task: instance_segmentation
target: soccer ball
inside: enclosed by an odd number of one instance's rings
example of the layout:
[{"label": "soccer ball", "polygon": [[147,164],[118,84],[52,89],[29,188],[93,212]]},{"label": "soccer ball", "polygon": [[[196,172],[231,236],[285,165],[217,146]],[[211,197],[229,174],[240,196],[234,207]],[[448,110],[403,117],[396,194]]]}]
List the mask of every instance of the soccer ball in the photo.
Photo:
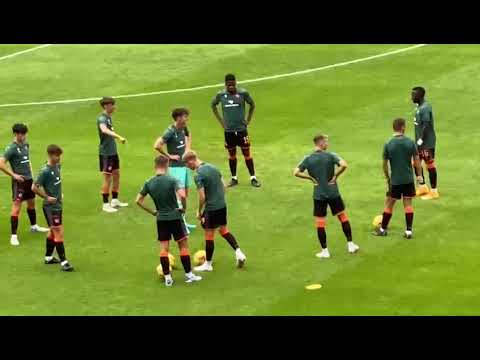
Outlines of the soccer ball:
[{"label": "soccer ball", "polygon": [[382,222],[383,216],[384,215],[378,215],[376,216],[375,216],[372,222],[372,224],[376,229],[380,227]]},{"label": "soccer ball", "polygon": [[[164,276],[163,271],[161,264],[159,264],[156,269],[157,272],[160,277],[163,277]],[[170,274],[172,271],[172,267],[170,264],[169,270],[170,268]]]},{"label": "soccer ball", "polygon": [[176,260],[174,255],[170,253],[168,254],[170,267],[171,268],[175,269],[175,264]]},{"label": "soccer ball", "polygon": [[201,265],[205,262],[206,258],[206,254],[205,250],[199,250],[194,254],[193,259],[194,265],[197,266]]}]

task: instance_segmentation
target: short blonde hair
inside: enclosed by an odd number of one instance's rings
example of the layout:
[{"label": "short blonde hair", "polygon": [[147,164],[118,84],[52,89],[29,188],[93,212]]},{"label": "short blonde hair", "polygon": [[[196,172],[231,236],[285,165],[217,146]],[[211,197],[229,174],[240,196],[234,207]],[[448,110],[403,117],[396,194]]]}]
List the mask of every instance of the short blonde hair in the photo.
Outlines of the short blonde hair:
[{"label": "short blonde hair", "polygon": [[194,160],[198,159],[197,158],[197,155],[195,151],[191,150],[190,150],[186,152],[185,152],[182,158],[185,162],[193,159]]}]

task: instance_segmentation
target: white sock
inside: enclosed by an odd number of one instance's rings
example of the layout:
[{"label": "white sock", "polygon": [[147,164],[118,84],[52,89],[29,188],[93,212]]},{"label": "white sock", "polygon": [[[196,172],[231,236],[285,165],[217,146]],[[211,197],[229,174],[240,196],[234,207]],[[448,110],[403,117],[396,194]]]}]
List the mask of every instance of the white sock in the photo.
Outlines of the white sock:
[{"label": "white sock", "polygon": [[251,180],[256,179],[256,176],[254,175],[250,177]]},{"label": "white sock", "polygon": [[379,230],[381,231],[379,232],[384,232],[385,230],[385,228],[384,230],[381,226]]},{"label": "white sock", "polygon": [[212,261],[205,261],[206,264],[210,266],[212,265]]},{"label": "white sock", "polygon": [[233,181],[234,180],[238,180],[237,176],[232,176]]},{"label": "white sock", "polygon": [[45,256],[45,260],[48,261],[52,260],[53,258],[53,256]]},{"label": "white sock", "polygon": [[432,188],[431,191],[433,192],[437,192],[437,189],[435,188],[436,189]]},{"label": "white sock", "polygon": [[62,261],[61,264],[63,266],[69,262],[66,260],[64,261]]},{"label": "white sock", "polygon": [[191,271],[190,272],[185,274],[187,277],[190,277],[194,275]]},{"label": "white sock", "polygon": [[409,235],[413,234],[412,233],[412,231],[410,230],[406,230],[405,233]]},{"label": "white sock", "polygon": [[11,237],[13,238],[17,238],[17,234],[12,234]]}]

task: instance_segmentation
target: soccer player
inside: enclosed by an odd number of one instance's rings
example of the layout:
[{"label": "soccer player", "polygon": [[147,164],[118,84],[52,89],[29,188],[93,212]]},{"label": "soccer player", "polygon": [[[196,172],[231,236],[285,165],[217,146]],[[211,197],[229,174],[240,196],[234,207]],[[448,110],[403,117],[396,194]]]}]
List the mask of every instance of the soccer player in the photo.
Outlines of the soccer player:
[{"label": "soccer player", "polygon": [[[328,151],[328,135],[320,134],[314,137],[314,152],[304,158],[294,170],[294,176],[311,181],[314,185],[313,197],[314,201],[314,209],[313,213],[318,237],[322,250],[315,255],[319,258],[330,258],[330,254],[327,246],[326,225],[327,207],[329,206],[333,216],[337,216],[341,224],[342,228],[347,240],[347,249],[349,253],[354,253],[359,250],[359,246],[353,242],[351,226],[347,215],[345,211],[345,206],[339,191],[337,183],[338,178],[347,168],[347,163],[336,154]],[[306,169],[309,174],[304,174]],[[335,166],[339,168],[335,171]]]},{"label": "soccer player", "polygon": [[[31,189],[33,182],[33,174],[29,151],[29,145],[26,138],[28,130],[27,126],[23,124],[14,124],[12,128],[14,139],[12,143],[6,147],[4,154],[0,158],[0,170],[12,178],[12,192],[11,225],[11,235],[10,244],[14,246],[18,246],[19,242],[17,233],[19,217],[23,201],[27,201],[27,212],[30,222],[32,232],[47,232],[48,229],[39,226],[36,221],[35,196]],[[6,166],[8,161],[11,169]]]},{"label": "soccer player", "polygon": [[[225,89],[219,91],[212,101],[211,106],[215,116],[224,130],[225,142],[225,147],[228,151],[229,155],[229,164],[232,178],[228,186],[230,187],[238,184],[236,150],[237,146],[241,148],[251,179],[251,186],[258,187],[262,186],[255,176],[254,162],[251,155],[250,144],[247,127],[251,122],[255,107],[255,104],[249,93],[244,89],[236,88],[236,77],[232,74],[225,75]],[[247,118],[245,120],[245,103],[249,103],[249,110]],[[219,114],[217,106],[221,102],[223,118]]]},{"label": "soccer player", "polygon": [[[59,146],[51,144],[47,148],[48,160],[46,165],[41,169],[37,178],[32,186],[32,191],[44,199],[43,209],[46,220],[50,229],[47,235],[45,259],[45,264],[55,264],[60,263],[62,271],[70,272],[74,270],[73,266],[69,262],[66,257],[64,243],[64,230],[62,222],[63,196],[62,192],[60,168],[61,156],[63,152]],[[55,248],[60,260],[52,256]]]},{"label": "soccer player", "polygon": [[[173,176],[178,182],[181,205],[184,211],[183,216],[187,228],[194,228],[197,226],[186,223],[185,217],[187,206],[188,189],[192,186],[192,181],[190,172],[186,167],[182,159],[183,154],[190,149],[192,140],[191,135],[187,127],[187,123],[189,119],[189,110],[185,108],[177,108],[173,110],[171,115],[174,121],[174,123],[166,129],[163,135],[157,139],[154,145],[155,149],[170,160],[169,167],[169,175]],[[167,153],[164,149],[165,144],[167,145]]]},{"label": "soccer player", "polygon": [[[436,135],[434,127],[434,119],[431,105],[425,100],[425,96],[426,90],[422,87],[414,87],[411,94],[412,100],[417,106],[414,119],[415,129],[415,139],[418,149],[420,161],[425,163],[428,171],[431,188],[430,192],[426,184],[420,184],[416,194],[418,196],[425,195],[421,197],[422,200],[439,199],[439,194],[437,188],[437,172],[435,162],[435,155]],[[416,173],[417,176],[422,175],[423,180],[423,170],[421,162],[420,164],[420,173]]]},{"label": "soccer player", "polygon": [[[168,288],[173,285],[173,281],[170,271],[169,256],[169,241],[173,238],[179,245],[181,261],[185,271],[186,282],[189,283],[203,279],[191,272],[191,262],[188,245],[188,239],[182,217],[183,209],[178,207],[178,197],[180,197],[180,192],[175,178],[167,174],[169,165],[169,158],[160,154],[155,160],[155,176],[146,181],[136,199],[136,203],[144,210],[157,218],[158,239],[160,242],[160,261],[165,279],[165,284]],[[144,204],[144,200],[148,194],[155,203],[156,211],[154,211]]]},{"label": "soccer player", "polygon": [[205,241],[206,261],[201,265],[194,268],[195,271],[213,271],[212,261],[214,250],[214,237],[215,231],[218,227],[221,235],[230,245],[234,249],[236,258],[237,267],[242,268],[246,261],[246,256],[241,250],[234,236],[230,232],[227,226],[227,208],[224,195],[225,187],[220,171],[213,165],[203,162],[199,159],[194,151],[189,151],[184,154],[183,159],[186,165],[192,170],[196,170],[195,182],[198,190],[199,200],[199,206],[197,212],[197,217],[201,223],[205,233]]},{"label": "soccer player", "polygon": [[[128,204],[122,202],[118,199],[120,180],[120,163],[115,140],[119,141],[124,145],[127,140],[113,131],[112,113],[116,110],[115,101],[112,97],[104,97],[100,100],[100,104],[103,109],[102,113],[97,120],[97,124],[100,141],[99,150],[99,156],[100,170],[103,174],[102,196],[103,200],[103,211],[110,213],[117,212],[119,208],[128,206]],[[112,197],[111,203],[109,203],[110,188]]]},{"label": "soccer player", "polygon": [[[384,145],[383,156],[383,168],[384,174],[390,189],[382,217],[382,223],[380,228],[376,229],[373,234],[377,236],[387,236],[387,228],[392,215],[394,206],[397,200],[403,199],[406,223],[406,229],[404,235],[405,239],[411,239],[413,234],[412,230],[414,214],[414,210],[412,204],[412,199],[415,195],[415,188],[412,164],[412,158],[416,169],[417,174],[421,173],[421,168],[418,152],[414,141],[405,136],[405,119],[398,118],[393,121],[393,127],[394,133],[392,138]],[[420,183],[423,182],[423,175],[418,175],[416,180]]]}]

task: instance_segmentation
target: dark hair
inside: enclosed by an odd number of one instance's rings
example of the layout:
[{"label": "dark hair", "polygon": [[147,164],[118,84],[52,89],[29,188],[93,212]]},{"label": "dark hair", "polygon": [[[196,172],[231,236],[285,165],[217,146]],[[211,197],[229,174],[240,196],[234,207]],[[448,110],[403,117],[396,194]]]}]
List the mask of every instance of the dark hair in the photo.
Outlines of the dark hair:
[{"label": "dark hair", "polygon": [[189,115],[190,113],[188,109],[184,107],[179,107],[181,108],[177,108],[173,109],[171,115],[174,120],[178,119],[176,118],[185,115]]},{"label": "dark hair", "polygon": [[230,73],[228,74],[226,74],[225,77],[225,82],[230,81],[236,81],[235,75]]},{"label": "dark hair", "polygon": [[321,141],[328,139],[328,135],[323,134],[319,134],[317,135],[313,138],[314,145],[315,144],[316,144]]},{"label": "dark hair", "polygon": [[163,155],[159,155],[159,156],[155,158],[154,162],[156,167],[166,167],[169,163],[169,158]]},{"label": "dark hair", "polygon": [[403,127],[405,127],[406,121],[402,118],[396,118],[393,122],[393,129],[394,131],[398,131],[402,130]]},{"label": "dark hair", "polygon": [[63,151],[58,145],[52,144],[47,147],[47,153],[50,155],[55,155],[59,156],[64,153],[63,152]]},{"label": "dark hair", "polygon": [[107,104],[115,104],[115,99],[112,97],[108,97],[108,96],[106,97],[102,97],[102,98],[99,103],[103,107]]},{"label": "dark hair", "polygon": [[423,97],[425,96],[426,92],[425,88],[424,88],[420,86],[417,86],[412,89],[412,90],[418,92],[419,92],[420,96]]},{"label": "dark hair", "polygon": [[12,130],[14,134],[26,134],[28,131],[28,129],[26,125],[21,123],[17,123],[12,126]]}]

